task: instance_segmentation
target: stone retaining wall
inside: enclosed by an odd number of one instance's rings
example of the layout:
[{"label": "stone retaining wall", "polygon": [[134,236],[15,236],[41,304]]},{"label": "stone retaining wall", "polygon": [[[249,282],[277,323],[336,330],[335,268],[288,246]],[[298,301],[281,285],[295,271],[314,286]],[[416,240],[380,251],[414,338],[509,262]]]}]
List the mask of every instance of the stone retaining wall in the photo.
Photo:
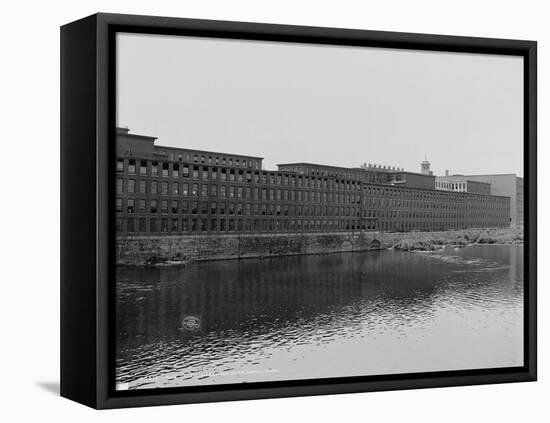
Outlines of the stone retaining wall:
[{"label": "stone retaining wall", "polygon": [[351,251],[365,251],[373,249],[388,248],[401,241],[419,241],[436,240],[443,243],[451,243],[460,241],[470,243],[481,237],[491,236],[497,239],[506,239],[512,236],[509,229],[476,229],[436,232],[364,232],[314,233],[244,234],[186,235],[144,236],[117,236],[117,264],[128,265],[138,265],[171,262],[183,262],[290,255],[309,254],[320,254]]}]

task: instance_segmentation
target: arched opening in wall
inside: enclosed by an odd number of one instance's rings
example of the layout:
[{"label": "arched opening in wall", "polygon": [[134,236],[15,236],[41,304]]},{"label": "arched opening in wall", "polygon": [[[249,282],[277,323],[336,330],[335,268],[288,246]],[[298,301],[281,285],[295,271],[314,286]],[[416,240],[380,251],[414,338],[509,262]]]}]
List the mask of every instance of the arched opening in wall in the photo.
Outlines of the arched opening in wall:
[{"label": "arched opening in wall", "polygon": [[373,239],[370,244],[369,247],[370,250],[377,250],[381,249],[381,243],[379,240],[375,239]]},{"label": "arched opening in wall", "polygon": [[341,251],[352,251],[353,247],[353,244],[349,241],[344,241],[341,245]]}]

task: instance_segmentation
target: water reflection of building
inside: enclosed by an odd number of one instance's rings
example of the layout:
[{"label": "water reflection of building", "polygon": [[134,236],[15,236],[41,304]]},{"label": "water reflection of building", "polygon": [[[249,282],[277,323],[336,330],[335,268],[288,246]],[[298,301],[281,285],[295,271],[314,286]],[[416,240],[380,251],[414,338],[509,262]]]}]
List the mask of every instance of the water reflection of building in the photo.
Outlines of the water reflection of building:
[{"label": "water reflection of building", "polygon": [[[375,313],[383,313],[396,309],[410,308],[428,310],[435,294],[438,278],[431,275],[436,272],[429,258],[420,256],[407,257],[401,254],[396,261],[393,252],[384,254],[372,253],[363,256],[340,254],[323,256],[291,257],[280,259],[220,262],[183,267],[139,268],[125,268],[121,270],[127,279],[142,281],[137,285],[129,285],[123,280],[118,280],[117,329],[121,341],[138,344],[144,342],[143,338],[134,338],[137,333],[149,341],[166,336],[196,336],[193,332],[180,332],[181,321],[187,316],[199,316],[201,321],[201,332],[233,330],[247,333],[291,325],[319,319],[327,320],[335,314],[345,317],[356,306],[371,312],[383,302],[384,307]],[[419,261],[425,264],[419,267]]]},{"label": "water reflection of building", "polygon": [[262,170],[262,158],[249,156],[160,146],[156,146],[154,137],[130,134],[128,129],[118,128],[117,133],[116,194],[116,232],[126,234],[163,233],[184,234],[252,232],[317,232],[371,230],[394,231],[461,229],[475,227],[503,227],[510,224],[510,197],[472,192],[436,191],[436,178],[429,169],[429,161],[422,162],[422,173],[417,173],[391,167],[370,165],[357,168],[347,168],[304,163],[279,164],[277,170]]}]

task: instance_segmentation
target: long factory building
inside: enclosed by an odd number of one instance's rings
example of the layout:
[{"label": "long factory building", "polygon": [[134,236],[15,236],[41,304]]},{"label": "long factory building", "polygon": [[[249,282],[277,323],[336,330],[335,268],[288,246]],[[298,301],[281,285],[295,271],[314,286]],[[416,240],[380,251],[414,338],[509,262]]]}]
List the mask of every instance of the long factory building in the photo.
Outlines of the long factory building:
[{"label": "long factory building", "polygon": [[355,168],[349,168],[307,163],[289,163],[277,165],[278,170],[263,170],[261,157],[155,145],[156,137],[133,134],[126,128],[117,128],[116,151],[116,230],[118,235],[244,233],[376,231],[434,231],[456,229],[506,227],[510,225],[510,197],[490,194],[490,186],[470,184],[474,189],[453,190],[436,188],[436,178],[429,169],[429,162],[424,160],[418,173],[388,166],[365,165]]}]

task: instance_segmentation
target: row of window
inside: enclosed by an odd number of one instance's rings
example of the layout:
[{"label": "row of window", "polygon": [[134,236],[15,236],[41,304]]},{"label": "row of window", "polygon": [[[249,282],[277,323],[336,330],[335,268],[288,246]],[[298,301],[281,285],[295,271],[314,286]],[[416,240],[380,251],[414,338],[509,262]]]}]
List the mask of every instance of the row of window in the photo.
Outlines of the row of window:
[{"label": "row of window", "polygon": [[[313,191],[257,188],[235,186],[215,185],[192,183],[194,184],[175,182],[171,183],[154,181],[138,180],[136,185],[136,180],[130,179],[126,180],[126,188],[122,178],[117,178],[116,189],[117,194],[127,193],[132,194],[148,194],[146,193],[176,196],[180,195],[189,196],[215,197],[245,199],[277,201],[319,202],[330,203],[357,204],[361,199],[360,195],[354,194]],[[424,200],[424,201],[377,197],[365,198],[362,204],[366,207],[415,208],[435,209],[478,210],[483,210],[509,209],[509,201],[497,201],[445,202]]]},{"label": "row of window", "polygon": [[296,173],[300,175],[309,175],[318,176],[343,178],[352,179],[359,179],[363,176],[363,172],[359,172],[355,171],[339,169],[329,168],[322,168],[310,166],[298,165],[293,165],[291,166],[286,165],[278,167],[282,171],[292,172]]},{"label": "row of window", "polygon": [[372,197],[363,199],[363,205],[367,207],[399,208],[401,207],[408,208],[443,209],[466,210],[480,209],[489,210],[509,210],[509,201],[504,202],[496,201],[491,202],[479,201],[462,201],[458,202],[438,201],[422,200],[424,201],[398,199],[392,198]]},{"label": "row of window", "polygon": [[115,206],[116,212],[135,213],[159,213],[186,214],[205,214],[270,215],[293,216],[359,216],[359,209],[354,207],[334,206],[311,206],[249,203],[203,202],[196,201],[192,202],[175,200],[139,199],[129,198],[125,200],[119,197],[115,201]]},{"label": "row of window", "polygon": [[[195,214],[227,215],[298,216],[313,216],[328,217],[351,216],[360,217],[360,209],[355,207],[333,206],[311,206],[249,203],[203,202],[195,201],[191,202],[174,200],[136,199],[132,198],[126,199],[126,208],[122,198],[116,198],[115,205],[117,212],[134,213],[148,213]],[[428,212],[413,210],[363,210],[363,218],[417,219],[459,219],[463,221],[468,221],[480,219],[487,219],[506,222],[510,214],[499,212],[487,213]]]},{"label": "row of window", "polygon": [[403,199],[431,200],[457,202],[471,201],[476,202],[491,202],[503,204],[509,203],[509,198],[480,193],[460,193],[456,192],[425,189],[413,189],[377,186],[364,184],[363,191],[369,196],[395,197]]},{"label": "row of window", "polygon": [[175,182],[169,183],[165,181],[153,181],[139,180],[129,179],[125,181],[119,177],[116,182],[116,193],[121,194],[125,193],[132,194],[150,194],[154,195],[189,196],[217,197],[218,195],[222,198],[239,198],[259,200],[313,202],[350,203],[359,203],[361,197],[357,194],[353,194],[328,192],[297,190],[258,188],[245,187],[229,185],[215,185],[192,183],[193,184]]},{"label": "row of window", "polygon": [[[128,165],[126,168],[124,159],[118,159],[117,164],[117,170],[120,174],[125,172],[129,175],[136,175],[171,178],[191,178],[196,180],[213,181],[217,180],[233,182],[249,182],[259,184],[281,185],[303,187],[308,188],[346,190],[360,190],[360,183],[357,181],[321,178],[289,174],[282,174],[277,172],[259,171],[219,168],[214,167],[173,164],[165,162],[154,162],[143,160],[128,160]],[[140,165],[135,165],[137,161]]]},{"label": "row of window", "polygon": [[180,151],[173,151],[161,149],[157,149],[155,153],[169,157],[170,161],[189,162],[193,161],[195,163],[205,163],[219,165],[226,165],[238,167],[259,169],[261,161],[260,159],[254,159],[238,158],[230,156],[211,155],[207,155],[198,152]]},{"label": "row of window", "polygon": [[498,222],[492,222],[481,221],[469,224],[458,221],[405,222],[373,221],[363,221],[351,219],[305,219],[301,220],[289,219],[245,219],[223,218],[163,218],[130,217],[116,219],[116,229],[118,233],[158,233],[215,232],[269,232],[288,231],[292,232],[315,231],[381,230],[394,231],[426,230],[431,231],[450,229],[463,229],[471,227],[505,226]]},{"label": "row of window", "polygon": [[211,219],[203,218],[189,219],[167,218],[144,218],[129,218],[125,219],[121,218],[116,218],[116,229],[118,233],[125,232],[129,233],[140,232],[144,233],[155,232],[191,232],[249,231],[260,232],[271,231],[298,231],[321,230],[353,230],[368,229],[364,224],[362,228],[359,221],[349,220],[287,220],[265,219],[219,219],[215,218]]}]

